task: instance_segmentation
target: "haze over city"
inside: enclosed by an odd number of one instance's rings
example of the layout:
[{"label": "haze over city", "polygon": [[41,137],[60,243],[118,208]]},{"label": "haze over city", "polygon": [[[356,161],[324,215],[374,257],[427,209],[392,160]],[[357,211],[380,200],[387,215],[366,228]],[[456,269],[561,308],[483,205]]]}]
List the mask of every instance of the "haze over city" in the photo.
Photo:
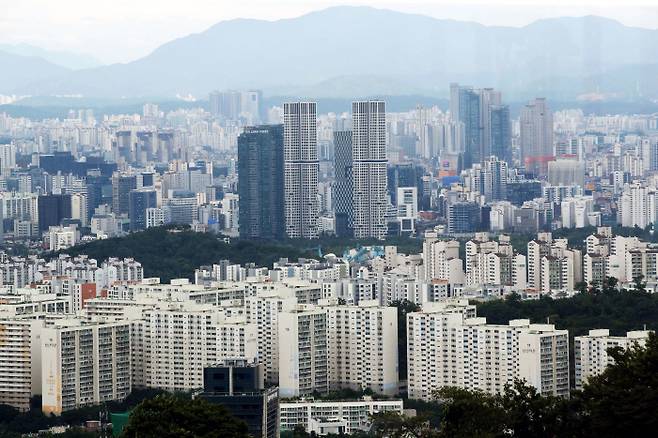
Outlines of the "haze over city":
[{"label": "haze over city", "polygon": [[622,4],[613,0],[546,1],[542,0],[510,0],[500,3],[481,0],[466,0],[458,3],[446,0],[420,0],[409,2],[382,0],[351,1],[293,0],[274,2],[267,0],[252,0],[247,2],[194,0],[184,2],[169,0],[143,0],[139,1],[119,0],[109,3],[95,1],[69,0],[54,2],[43,0],[24,0],[19,2],[2,2],[0,24],[0,40],[7,44],[29,44],[53,51],[66,51],[93,56],[100,63],[129,62],[146,55],[162,44],[173,39],[200,32],[221,21],[243,18],[269,20],[287,19],[334,6],[368,6],[430,16],[436,18],[478,22],[485,25],[506,26],[524,26],[539,19],[572,16],[596,15],[617,20],[625,25],[650,29],[658,29],[658,7],[653,0],[632,0]]},{"label": "haze over city", "polygon": [[3,3],[0,13],[0,437],[119,438],[306,438],[653,437],[658,411],[658,93],[658,7],[654,1],[413,1],[190,1],[118,0],[112,2],[23,0]]}]

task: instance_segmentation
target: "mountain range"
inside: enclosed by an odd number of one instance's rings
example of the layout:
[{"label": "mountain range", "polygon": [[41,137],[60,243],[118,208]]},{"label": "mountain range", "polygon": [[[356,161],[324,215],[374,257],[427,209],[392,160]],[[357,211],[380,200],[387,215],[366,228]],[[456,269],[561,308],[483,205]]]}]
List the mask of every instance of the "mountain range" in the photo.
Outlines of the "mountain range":
[{"label": "mountain range", "polygon": [[0,50],[1,52],[30,57],[39,57],[53,64],[73,70],[87,68],[100,67],[103,63],[91,55],[85,54],[81,54],[67,51],[49,50],[39,47],[27,44],[0,44]]},{"label": "mountain range", "polygon": [[540,95],[563,100],[648,100],[658,98],[658,30],[629,27],[610,19],[593,16],[543,19],[523,27],[490,26],[364,7],[334,7],[295,18],[275,21],[240,19],[220,22],[205,31],[168,42],[146,56],[128,63],[73,70],[39,58],[0,53],[0,94],[45,95],[79,95],[109,98],[171,97],[190,94],[204,98],[210,90],[232,88],[260,88],[268,95],[336,98],[381,95],[421,95],[446,97],[449,82],[496,87],[510,99],[525,99]]}]

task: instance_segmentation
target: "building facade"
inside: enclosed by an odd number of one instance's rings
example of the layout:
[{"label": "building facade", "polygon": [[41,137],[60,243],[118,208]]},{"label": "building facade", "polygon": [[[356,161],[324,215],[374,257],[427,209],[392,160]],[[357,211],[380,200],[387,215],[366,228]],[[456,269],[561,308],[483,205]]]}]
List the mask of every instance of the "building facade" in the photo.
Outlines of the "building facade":
[{"label": "building facade", "polygon": [[358,239],[372,238],[384,239],[387,233],[386,213],[387,205],[386,109],[384,101],[361,101],[352,103],[352,161],[353,219],[354,237]]}]

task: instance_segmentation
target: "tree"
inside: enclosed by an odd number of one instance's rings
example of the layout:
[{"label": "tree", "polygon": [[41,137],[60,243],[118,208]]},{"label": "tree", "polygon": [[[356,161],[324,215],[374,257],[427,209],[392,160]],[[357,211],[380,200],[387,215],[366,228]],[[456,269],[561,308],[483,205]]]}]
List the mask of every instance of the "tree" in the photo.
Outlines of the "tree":
[{"label": "tree", "polygon": [[371,432],[375,437],[382,438],[437,438],[440,436],[437,430],[431,427],[427,418],[423,416],[411,417],[404,416],[392,411],[372,415],[372,423]]},{"label": "tree", "polygon": [[157,437],[162,438],[205,438],[226,437],[245,438],[249,437],[246,423],[233,417],[224,407],[212,404],[202,399],[187,400],[171,395],[159,395],[152,399],[146,400],[139,404],[131,414],[121,437],[128,438]]},{"label": "tree", "polygon": [[520,380],[515,380],[513,384],[505,386],[503,394],[499,398],[501,407],[504,413],[504,430],[509,431],[513,437],[542,438],[579,436],[580,430],[574,426],[579,418],[577,410],[573,409],[573,405],[568,399],[551,396],[543,396],[533,387]]},{"label": "tree", "polygon": [[614,277],[607,277],[603,285],[602,292],[605,293],[609,293],[616,292],[618,289],[618,279]]},{"label": "tree", "polygon": [[658,429],[658,335],[651,333],[645,347],[633,346],[626,350],[616,347],[607,351],[614,361],[603,373],[590,379],[585,385],[582,393],[574,396],[582,401],[587,428],[595,437],[638,436],[653,436]]},{"label": "tree", "polygon": [[641,275],[641,274],[634,278],[634,290],[638,292],[646,292],[646,282],[642,281],[644,277],[645,276]]},{"label": "tree", "polygon": [[557,397],[540,395],[536,389],[520,380],[515,380],[512,384],[506,385],[501,395],[493,395],[482,392],[455,388],[445,388],[438,391],[437,396],[444,401],[444,414],[441,426],[441,437],[461,438],[472,437],[500,437],[507,436],[529,438],[575,437],[580,435],[578,411],[573,409],[574,403],[567,399]]},{"label": "tree", "polygon": [[500,436],[504,428],[504,411],[498,402],[498,398],[480,391],[474,391],[452,387],[447,387],[439,390],[435,395],[443,404],[444,412],[440,427],[442,437],[458,438],[475,437],[482,438]]}]

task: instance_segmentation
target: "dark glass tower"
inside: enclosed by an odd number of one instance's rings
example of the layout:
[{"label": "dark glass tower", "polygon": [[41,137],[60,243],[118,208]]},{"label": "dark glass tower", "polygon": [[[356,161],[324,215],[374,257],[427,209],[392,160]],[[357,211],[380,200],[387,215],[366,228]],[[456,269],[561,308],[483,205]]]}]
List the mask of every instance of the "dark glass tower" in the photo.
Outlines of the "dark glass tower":
[{"label": "dark glass tower", "polygon": [[157,207],[157,195],[155,190],[151,189],[137,189],[130,192],[129,199],[129,207],[130,231],[133,232],[146,229],[146,212],[147,208],[153,208]]},{"label": "dark glass tower", "polygon": [[512,157],[511,134],[510,114],[508,105],[497,105],[491,107],[490,111],[491,119],[491,154],[508,163],[511,163]]},{"label": "dark glass tower", "polygon": [[278,387],[265,387],[263,365],[251,363],[244,359],[228,359],[217,365],[204,368],[204,385],[203,392],[199,393],[199,397],[211,403],[222,405],[234,416],[247,423],[250,436],[257,438],[275,438],[279,436],[278,414],[279,402]]},{"label": "dark glass tower", "polygon": [[263,125],[252,127],[247,127],[238,139],[239,212],[239,230],[241,238],[254,239],[275,239],[282,238],[285,233],[284,210],[284,166],[283,143],[283,125]]},{"label": "dark glass tower", "polygon": [[39,196],[38,201],[39,230],[42,231],[48,230],[49,226],[59,226],[63,219],[67,218],[71,218],[71,195],[65,194],[51,194],[47,195]]},{"label": "dark glass tower", "polygon": [[475,90],[468,88],[460,88],[459,93],[459,119],[464,125],[465,138],[464,139],[464,167],[468,168],[472,167],[473,163],[479,163],[482,159],[481,153],[483,140],[482,136],[483,134],[481,119],[481,101],[480,94]]},{"label": "dark glass tower", "polygon": [[129,213],[129,195],[131,191],[137,188],[137,184],[136,175],[125,175],[115,174],[112,178],[112,202],[113,212],[117,215]]}]

